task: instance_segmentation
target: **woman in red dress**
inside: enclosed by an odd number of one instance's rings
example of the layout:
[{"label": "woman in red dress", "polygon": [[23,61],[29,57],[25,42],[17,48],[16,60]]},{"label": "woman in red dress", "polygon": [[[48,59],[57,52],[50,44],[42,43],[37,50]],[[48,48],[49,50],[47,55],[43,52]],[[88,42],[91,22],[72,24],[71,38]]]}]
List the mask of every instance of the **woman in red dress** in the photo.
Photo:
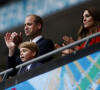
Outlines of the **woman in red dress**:
[{"label": "woman in red dress", "polygon": [[[78,40],[79,40],[83,38],[98,32],[100,31],[100,10],[94,7],[88,7],[84,10],[83,15],[82,24],[78,32]],[[79,46],[75,46],[74,48],[65,50],[63,51],[62,52],[63,55],[68,54],[74,51],[75,50],[79,50],[83,48],[84,48],[86,42],[85,42]],[[65,44],[61,44],[64,46],[69,44],[73,42],[74,42],[74,41],[72,37],[65,36],[63,37],[64,43]],[[100,36],[94,38],[90,41],[89,45],[91,45],[95,43],[100,42]],[[57,44],[55,44],[55,48],[59,48],[61,47]]]}]

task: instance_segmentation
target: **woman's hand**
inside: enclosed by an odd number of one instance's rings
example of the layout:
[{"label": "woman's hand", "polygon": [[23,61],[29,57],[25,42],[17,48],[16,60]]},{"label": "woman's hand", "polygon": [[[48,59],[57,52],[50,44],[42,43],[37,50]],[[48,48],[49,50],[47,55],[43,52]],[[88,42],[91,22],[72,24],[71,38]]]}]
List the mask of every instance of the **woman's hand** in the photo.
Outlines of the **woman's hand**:
[{"label": "woman's hand", "polygon": [[72,37],[64,36],[63,35],[64,44],[67,45],[74,42],[73,38]]},{"label": "woman's hand", "polygon": [[[62,51],[62,56],[66,55],[71,53],[73,51],[70,49],[66,49]],[[60,45],[56,43],[55,46],[56,49],[58,49],[62,47]],[[64,43],[62,45],[63,47],[66,46]]]}]

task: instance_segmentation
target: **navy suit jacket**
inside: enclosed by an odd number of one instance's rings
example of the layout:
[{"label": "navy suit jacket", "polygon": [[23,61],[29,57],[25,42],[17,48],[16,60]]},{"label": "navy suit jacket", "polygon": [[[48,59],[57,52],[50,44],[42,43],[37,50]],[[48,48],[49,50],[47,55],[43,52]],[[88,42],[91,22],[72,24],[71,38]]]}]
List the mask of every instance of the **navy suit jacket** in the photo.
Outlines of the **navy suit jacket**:
[{"label": "navy suit jacket", "polygon": [[[19,71],[15,69],[15,67],[17,64],[15,60],[13,60],[9,62],[10,67],[14,68],[14,70],[10,73],[9,73],[7,77],[8,79],[10,75],[11,77],[17,74],[18,72]],[[33,69],[42,64],[43,63],[37,62],[33,62],[30,67],[28,71]],[[26,66],[23,68],[22,69],[20,72],[21,73],[26,72],[26,70],[27,66]],[[20,62],[21,65],[23,62]],[[21,59],[16,59],[19,60]],[[18,56],[17,58],[19,58]],[[12,62],[12,63],[11,64],[11,62]]]},{"label": "navy suit jacket", "polygon": [[[54,50],[54,46],[52,40],[43,38],[39,39],[36,43],[38,45],[39,49],[39,56],[40,56]],[[39,62],[44,63],[45,63],[53,59],[53,56],[51,56],[47,58]]]},{"label": "navy suit jacket", "polygon": [[[31,70],[36,67],[42,64],[39,62],[35,62],[33,63],[32,63],[29,69],[28,70],[28,71]],[[25,67],[21,70],[21,74],[23,72],[26,72],[27,66]]]}]

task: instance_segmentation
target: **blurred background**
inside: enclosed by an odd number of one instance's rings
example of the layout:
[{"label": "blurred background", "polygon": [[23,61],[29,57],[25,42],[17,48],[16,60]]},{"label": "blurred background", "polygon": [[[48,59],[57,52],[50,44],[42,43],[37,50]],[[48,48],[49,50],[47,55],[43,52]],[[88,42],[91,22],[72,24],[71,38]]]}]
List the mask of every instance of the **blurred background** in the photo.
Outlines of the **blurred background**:
[{"label": "blurred background", "polygon": [[53,40],[54,44],[57,43],[61,44],[62,42],[62,36],[66,35],[68,36],[72,36],[76,41],[77,39],[77,33],[80,27],[82,14],[85,7],[92,6],[100,8],[99,3],[100,5],[100,0],[0,0],[0,71],[2,71],[6,69],[7,64],[7,60],[8,50],[6,46],[4,41],[4,37],[7,32],[22,32],[23,34],[23,41],[27,40],[24,33],[24,21],[27,16],[27,15],[31,14],[35,14],[40,16],[42,17],[44,22],[43,35],[44,37],[49,38]]}]

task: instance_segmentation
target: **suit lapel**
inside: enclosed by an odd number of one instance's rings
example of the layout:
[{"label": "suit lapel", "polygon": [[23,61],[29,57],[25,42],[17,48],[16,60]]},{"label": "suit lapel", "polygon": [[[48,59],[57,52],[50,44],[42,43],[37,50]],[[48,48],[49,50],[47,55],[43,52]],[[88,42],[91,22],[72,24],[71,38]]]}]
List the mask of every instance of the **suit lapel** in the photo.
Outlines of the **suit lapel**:
[{"label": "suit lapel", "polygon": [[36,43],[39,45],[40,42],[44,40],[44,37],[43,37],[39,39]]}]

